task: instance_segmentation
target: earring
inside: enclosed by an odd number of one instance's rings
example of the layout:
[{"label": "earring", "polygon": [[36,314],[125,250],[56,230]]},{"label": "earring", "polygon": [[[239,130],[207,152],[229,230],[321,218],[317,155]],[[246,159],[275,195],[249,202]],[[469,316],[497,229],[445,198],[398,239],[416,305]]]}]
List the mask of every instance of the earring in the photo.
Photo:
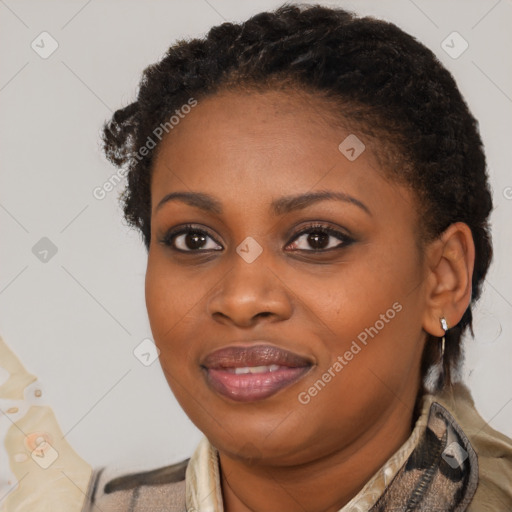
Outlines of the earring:
[{"label": "earring", "polygon": [[440,360],[442,361],[444,357],[445,347],[445,334],[448,329],[449,328],[445,317],[441,317],[440,320],[441,326],[442,328],[445,332],[442,337],[441,342],[441,353]]}]

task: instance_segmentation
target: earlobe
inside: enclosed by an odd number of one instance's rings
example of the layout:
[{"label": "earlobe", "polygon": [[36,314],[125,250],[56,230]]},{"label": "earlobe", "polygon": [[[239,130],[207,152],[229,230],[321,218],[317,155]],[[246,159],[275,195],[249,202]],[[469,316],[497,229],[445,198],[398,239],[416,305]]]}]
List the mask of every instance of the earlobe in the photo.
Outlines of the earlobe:
[{"label": "earlobe", "polygon": [[443,317],[451,328],[459,323],[471,300],[472,280],[475,252],[472,234],[468,225],[460,221],[449,226],[432,244],[427,257],[428,273],[426,283],[426,305],[423,322],[423,327],[426,332],[438,337],[443,337],[445,330],[441,322]]}]

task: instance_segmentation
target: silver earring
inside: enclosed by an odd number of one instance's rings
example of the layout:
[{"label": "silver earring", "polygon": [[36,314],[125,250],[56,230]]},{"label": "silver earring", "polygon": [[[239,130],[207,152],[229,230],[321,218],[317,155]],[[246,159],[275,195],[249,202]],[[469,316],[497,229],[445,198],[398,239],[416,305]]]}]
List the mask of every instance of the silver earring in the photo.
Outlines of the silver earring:
[{"label": "silver earring", "polygon": [[445,332],[442,337],[441,342],[441,358],[440,356],[441,361],[442,361],[444,357],[445,347],[445,334],[448,329],[449,328],[445,317],[440,317],[440,321],[442,328]]}]

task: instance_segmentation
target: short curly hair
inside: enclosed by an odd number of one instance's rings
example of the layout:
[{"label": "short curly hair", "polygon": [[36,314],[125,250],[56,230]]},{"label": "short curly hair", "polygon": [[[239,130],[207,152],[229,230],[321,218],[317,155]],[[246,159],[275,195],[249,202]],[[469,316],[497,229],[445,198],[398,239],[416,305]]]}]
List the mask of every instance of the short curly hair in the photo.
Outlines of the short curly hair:
[{"label": "short curly hair", "polygon": [[[196,101],[226,90],[270,90],[291,88],[325,98],[340,107],[334,113],[360,133],[377,141],[386,176],[409,186],[416,194],[421,223],[418,229],[423,241],[435,239],[451,224],[458,221],[466,223],[471,229],[476,249],[471,302],[460,322],[446,332],[446,346],[443,364],[433,388],[439,390],[453,381],[453,373],[460,367],[462,335],[468,326],[472,331],[472,305],[480,297],[481,287],[492,258],[492,246],[488,219],[493,205],[487,176],[485,156],[477,122],[470,112],[453,78],[429,49],[391,23],[369,17],[359,17],[345,10],[317,5],[284,5],[274,11],[260,13],[241,23],[224,23],[211,29],[205,37],[175,42],[161,60],[144,70],[136,101],[117,111],[104,127],[103,135],[105,154],[113,164],[127,172],[128,184],[122,198],[126,221],[140,230],[147,250],[150,244],[151,201],[150,188],[152,165],[158,146],[154,139],[155,127],[162,126],[193,97]],[[429,334],[422,360],[422,374],[424,378],[440,359],[439,339]],[[141,159],[138,149],[148,145],[150,138],[154,142]]]}]

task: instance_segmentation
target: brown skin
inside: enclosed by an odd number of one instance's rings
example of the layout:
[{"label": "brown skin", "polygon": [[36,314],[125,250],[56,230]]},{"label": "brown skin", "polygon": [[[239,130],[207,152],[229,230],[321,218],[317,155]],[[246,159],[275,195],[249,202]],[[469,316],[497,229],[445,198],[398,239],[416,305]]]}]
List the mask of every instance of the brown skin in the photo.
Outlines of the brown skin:
[{"label": "brown skin", "polygon": [[[456,325],[470,302],[474,250],[470,229],[463,223],[452,224],[440,239],[418,249],[418,219],[415,213],[416,197],[406,188],[383,178],[383,171],[378,169],[371,141],[365,141],[367,150],[352,163],[337,148],[349,133],[325,122],[320,101],[306,102],[302,94],[275,92],[261,93],[224,92],[201,101],[161,143],[152,178],[152,232],[146,279],[146,300],[151,326],[167,381],[188,416],[219,451],[226,512],[265,511],[336,511],[350,500],[410,435],[414,406],[420,383],[420,360],[427,332],[440,337],[443,332],[438,318],[445,315],[449,325]],[[207,384],[199,362],[210,352],[232,344],[250,344],[261,339],[310,359],[314,365],[304,377],[265,400],[246,403],[235,402],[214,392]],[[371,326],[397,302],[403,307],[306,406],[298,401],[298,394],[308,390],[365,329]],[[189,223],[207,230],[212,235],[204,249],[223,248],[219,251],[178,253],[160,242],[170,228]],[[268,207],[278,197],[321,191],[346,193],[368,206],[370,214],[352,203],[325,199],[290,213],[275,215]],[[314,254],[305,234],[297,239],[296,234],[310,222],[324,224],[352,237],[355,242]],[[177,199],[156,207],[165,195],[177,191],[207,193],[222,203],[222,213],[209,213]],[[252,263],[245,262],[234,249],[249,235],[263,247],[263,253]],[[331,236],[329,248],[341,242]]]}]

